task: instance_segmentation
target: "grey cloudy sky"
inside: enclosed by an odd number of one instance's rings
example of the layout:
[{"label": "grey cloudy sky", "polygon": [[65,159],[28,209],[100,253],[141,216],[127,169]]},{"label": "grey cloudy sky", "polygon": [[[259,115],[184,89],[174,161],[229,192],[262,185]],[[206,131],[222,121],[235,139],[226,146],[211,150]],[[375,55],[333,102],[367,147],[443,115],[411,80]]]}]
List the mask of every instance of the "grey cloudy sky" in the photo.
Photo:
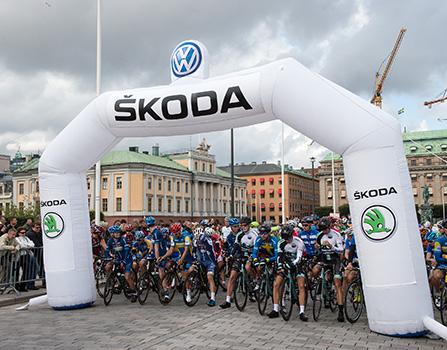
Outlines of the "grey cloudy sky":
[{"label": "grey cloudy sky", "polygon": [[[441,0],[422,1],[410,0],[338,0],[277,0],[198,0],[187,2],[179,0],[102,0],[103,58],[102,91],[166,84],[170,83],[169,58],[172,50],[181,40],[194,39],[204,42],[210,52],[210,75],[217,75],[269,62],[278,58],[293,57],[315,71],[369,100],[373,89],[375,72],[391,50],[400,28],[404,25],[408,30],[383,91],[384,109],[395,115],[402,106],[406,112],[399,117],[408,130],[421,130],[447,128],[435,118],[447,118],[447,104],[438,105],[431,109],[424,107],[423,102],[434,97],[447,87],[447,51],[444,44],[446,31],[447,3]],[[14,154],[18,147],[25,153],[40,151],[95,96],[96,70],[96,0],[3,0],[0,9],[0,153]],[[235,129],[236,161],[277,161],[280,156],[280,121]],[[200,137],[206,137],[213,146],[211,150],[216,155],[219,164],[227,164],[229,160],[229,131],[199,135],[157,138],[124,139],[116,148],[123,149],[136,144],[142,149],[149,149],[153,143],[159,143],[163,152],[196,145]],[[310,156],[320,158],[328,151],[316,144],[309,147],[310,140],[286,126],[286,162],[295,166],[308,166]],[[334,130],[327,130],[329,138]]]}]

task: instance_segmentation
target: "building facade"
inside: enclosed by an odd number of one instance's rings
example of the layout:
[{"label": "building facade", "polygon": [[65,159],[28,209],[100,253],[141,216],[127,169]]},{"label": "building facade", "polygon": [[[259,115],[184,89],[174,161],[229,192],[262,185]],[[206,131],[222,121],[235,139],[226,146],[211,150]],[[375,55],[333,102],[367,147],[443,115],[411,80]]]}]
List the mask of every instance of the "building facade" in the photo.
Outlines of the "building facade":
[{"label": "building facade", "polygon": [[[414,199],[416,204],[421,205],[423,201],[422,191],[424,186],[427,186],[430,194],[430,204],[435,205],[441,205],[447,201],[447,130],[437,130],[433,131],[426,131],[403,133],[403,142],[410,174]],[[340,205],[347,204],[347,194],[342,159],[339,155],[334,155],[335,182],[332,184],[332,153],[330,153],[324,159],[320,161],[320,166],[318,174],[320,187],[320,206],[332,206],[334,195],[337,209]]]},{"label": "building facade", "polygon": [[[236,164],[234,168],[235,175],[247,180],[247,212],[250,217],[258,222],[271,221],[275,223],[282,223],[282,196],[281,165],[262,162],[260,165],[254,162],[250,164]],[[314,205],[318,205],[319,192],[318,180],[302,170],[295,169],[285,164],[284,183],[284,189],[285,195],[284,199],[285,207],[284,213],[286,220],[298,217],[301,218],[312,213]],[[224,171],[229,172],[231,171],[230,167],[221,167]]]},{"label": "building facade", "polygon": [[[210,146],[203,142],[196,149],[185,152],[160,156],[158,146],[154,147],[152,154],[145,152],[140,153],[137,147],[131,147],[129,151],[114,151],[107,154],[101,161],[101,180],[100,189],[101,210],[109,223],[123,218],[129,221],[151,215],[163,222],[188,219],[197,220],[204,218],[215,218],[222,219],[230,214],[230,197],[229,190],[231,183],[229,174],[216,168],[214,156],[208,153]],[[32,160],[14,172],[13,182],[14,190],[14,203],[19,207],[29,206],[39,201],[38,184],[38,160]],[[235,216],[245,215],[246,201],[245,195],[246,189],[246,181],[236,177],[235,186],[239,194],[235,201]],[[95,170],[93,166],[86,174],[88,197],[88,205],[91,211],[95,209]],[[197,161],[197,170],[195,166]]]}]

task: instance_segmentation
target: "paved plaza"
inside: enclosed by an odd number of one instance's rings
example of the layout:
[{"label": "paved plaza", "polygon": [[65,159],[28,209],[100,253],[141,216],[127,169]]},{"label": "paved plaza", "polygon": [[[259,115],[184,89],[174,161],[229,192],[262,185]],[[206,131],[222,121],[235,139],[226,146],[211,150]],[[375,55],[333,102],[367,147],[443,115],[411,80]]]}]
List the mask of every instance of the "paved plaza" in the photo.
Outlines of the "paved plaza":
[{"label": "paved plaza", "polygon": [[110,306],[105,307],[99,298],[95,307],[74,311],[54,311],[47,306],[40,306],[28,311],[16,312],[14,305],[0,308],[0,350],[35,349],[58,349],[62,350],[81,349],[91,350],[100,349],[112,350],[119,349],[248,349],[340,349],[447,349],[446,341],[423,338],[413,339],[402,339],[383,336],[371,333],[364,318],[354,325],[335,322],[336,315],[324,309],[322,320],[317,323],[310,321],[304,324],[295,317],[290,322],[284,322],[281,318],[272,320],[260,316],[255,304],[249,304],[245,312],[241,313],[235,307],[225,310],[206,306],[203,294],[197,306],[190,308],[184,305],[182,299],[178,295],[171,305],[161,306],[154,295],[150,296],[147,303],[143,306],[129,303],[122,295],[115,296]]}]

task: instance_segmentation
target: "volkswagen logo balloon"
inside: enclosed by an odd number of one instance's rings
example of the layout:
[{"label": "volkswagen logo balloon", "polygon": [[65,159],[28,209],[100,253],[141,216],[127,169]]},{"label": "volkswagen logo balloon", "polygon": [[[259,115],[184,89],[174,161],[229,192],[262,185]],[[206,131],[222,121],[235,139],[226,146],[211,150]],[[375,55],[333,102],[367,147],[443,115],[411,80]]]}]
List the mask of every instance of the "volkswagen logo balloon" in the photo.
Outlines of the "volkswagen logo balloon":
[{"label": "volkswagen logo balloon", "polygon": [[206,57],[206,48],[200,42],[193,40],[188,40],[180,43],[174,50],[171,57],[171,76],[173,81],[183,77],[190,76],[203,79],[208,77],[208,73],[207,64],[205,63]]}]

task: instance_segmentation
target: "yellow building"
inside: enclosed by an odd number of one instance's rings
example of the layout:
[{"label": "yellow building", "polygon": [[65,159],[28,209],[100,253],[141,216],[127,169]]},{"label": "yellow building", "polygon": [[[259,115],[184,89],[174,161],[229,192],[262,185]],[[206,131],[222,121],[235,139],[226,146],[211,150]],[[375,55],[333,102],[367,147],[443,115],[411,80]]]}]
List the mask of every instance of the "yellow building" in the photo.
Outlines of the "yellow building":
[{"label": "yellow building", "polygon": [[[187,219],[198,220],[202,218],[221,218],[230,215],[230,175],[216,167],[214,156],[208,153],[210,146],[203,142],[194,150],[160,156],[158,146],[154,146],[152,154],[145,152],[140,153],[137,147],[131,147],[129,151],[114,151],[107,154],[101,161],[101,210],[105,215],[108,222],[123,218],[129,221],[151,215],[164,222]],[[13,173],[14,203],[19,207],[29,206],[39,201],[38,184],[38,159],[33,159]],[[235,200],[235,216],[246,215],[246,180],[235,177],[235,186],[237,194]],[[87,173],[88,205],[90,210],[94,210],[95,186],[95,171],[93,166]]]}]

